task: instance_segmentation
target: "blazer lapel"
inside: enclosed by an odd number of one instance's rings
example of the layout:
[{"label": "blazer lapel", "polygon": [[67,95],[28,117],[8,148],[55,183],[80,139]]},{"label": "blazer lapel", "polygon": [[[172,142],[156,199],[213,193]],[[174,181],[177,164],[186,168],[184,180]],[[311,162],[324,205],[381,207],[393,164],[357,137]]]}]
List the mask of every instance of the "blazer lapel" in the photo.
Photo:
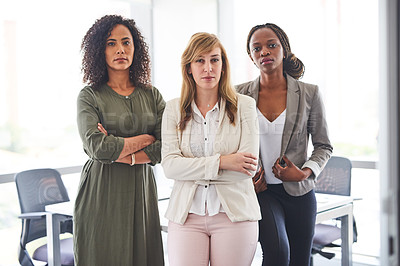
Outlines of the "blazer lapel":
[{"label": "blazer lapel", "polygon": [[293,130],[298,118],[299,95],[299,88],[297,83],[295,79],[288,75],[286,75],[287,79],[287,98],[286,115],[286,119],[283,132],[282,140],[281,153],[282,157],[286,152],[287,147],[293,134]]}]

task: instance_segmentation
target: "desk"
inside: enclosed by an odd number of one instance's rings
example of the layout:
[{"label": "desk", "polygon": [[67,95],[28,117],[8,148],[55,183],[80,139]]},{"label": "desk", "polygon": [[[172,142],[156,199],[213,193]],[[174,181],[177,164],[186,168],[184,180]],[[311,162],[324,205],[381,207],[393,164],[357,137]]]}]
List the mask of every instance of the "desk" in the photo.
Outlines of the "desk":
[{"label": "desk", "polygon": [[341,251],[342,255],[341,260],[341,266],[348,266],[352,265],[352,255],[353,233],[353,200],[351,197],[326,194],[316,193],[317,205],[317,211],[316,222],[317,224],[322,222],[336,218],[341,218]]},{"label": "desk", "polygon": [[[353,232],[353,199],[350,197],[325,194],[316,193],[317,203],[317,210],[316,223],[319,223],[336,218],[341,218],[341,237],[342,243],[341,247],[342,255],[342,266],[348,266],[352,265],[352,254]],[[71,216],[73,215],[73,202],[65,202],[46,206],[47,216],[47,233],[49,266],[59,266],[60,265],[60,241],[59,243],[60,223],[61,219],[59,214]],[[160,200],[159,203],[160,217],[161,227],[163,231],[167,232],[168,220],[163,217],[168,204],[168,200]]]}]

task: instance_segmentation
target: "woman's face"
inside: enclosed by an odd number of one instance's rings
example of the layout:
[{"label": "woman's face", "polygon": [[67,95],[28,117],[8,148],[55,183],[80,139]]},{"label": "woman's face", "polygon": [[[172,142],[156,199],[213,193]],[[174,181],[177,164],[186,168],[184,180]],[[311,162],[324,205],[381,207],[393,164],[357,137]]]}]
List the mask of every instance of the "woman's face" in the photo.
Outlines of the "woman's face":
[{"label": "woman's face", "polygon": [[133,38],[128,28],[124,25],[118,24],[112,29],[111,33],[106,42],[105,55],[107,67],[108,71],[129,71],[129,68],[133,62],[134,48]]},{"label": "woman's face", "polygon": [[252,36],[250,40],[249,45],[252,60],[261,71],[267,74],[271,73],[275,71],[279,70],[283,72],[283,61],[284,53],[283,48],[279,39],[275,33],[269,28],[262,28],[255,31]]},{"label": "woman's face", "polygon": [[218,91],[218,86],[221,75],[222,67],[223,66],[221,52],[221,50],[218,46],[208,53],[202,54],[198,57],[190,64],[190,68],[188,69],[188,73],[192,75],[195,81],[197,90],[210,90],[208,91],[214,90]]}]

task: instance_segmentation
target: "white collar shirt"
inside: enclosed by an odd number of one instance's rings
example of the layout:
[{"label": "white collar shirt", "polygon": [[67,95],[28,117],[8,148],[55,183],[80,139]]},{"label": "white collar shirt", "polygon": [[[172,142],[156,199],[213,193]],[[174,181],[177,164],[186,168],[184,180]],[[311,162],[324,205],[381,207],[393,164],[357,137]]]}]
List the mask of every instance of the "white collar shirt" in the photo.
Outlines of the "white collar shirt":
[{"label": "white collar shirt", "polygon": [[[190,136],[190,148],[194,157],[205,157],[213,155],[213,148],[215,143],[215,139],[219,123],[219,113],[220,111],[218,102],[203,118],[203,116],[194,101],[192,104],[193,112],[193,118]],[[199,185],[196,190],[189,213],[193,213],[199,215],[207,215],[212,216],[217,214],[223,210],[214,185]]]}]

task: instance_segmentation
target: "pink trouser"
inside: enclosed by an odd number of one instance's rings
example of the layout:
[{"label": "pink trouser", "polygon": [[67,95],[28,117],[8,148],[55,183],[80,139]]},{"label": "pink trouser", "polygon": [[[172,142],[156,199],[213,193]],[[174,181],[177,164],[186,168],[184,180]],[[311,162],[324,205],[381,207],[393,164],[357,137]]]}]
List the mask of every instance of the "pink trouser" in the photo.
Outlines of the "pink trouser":
[{"label": "pink trouser", "polygon": [[184,225],[177,224],[170,221],[168,227],[168,254],[170,266],[208,266],[210,261],[210,266],[250,266],[255,254],[258,237],[258,221],[231,222],[225,213],[220,213],[213,216],[201,216],[194,214],[189,214],[187,219]]}]

